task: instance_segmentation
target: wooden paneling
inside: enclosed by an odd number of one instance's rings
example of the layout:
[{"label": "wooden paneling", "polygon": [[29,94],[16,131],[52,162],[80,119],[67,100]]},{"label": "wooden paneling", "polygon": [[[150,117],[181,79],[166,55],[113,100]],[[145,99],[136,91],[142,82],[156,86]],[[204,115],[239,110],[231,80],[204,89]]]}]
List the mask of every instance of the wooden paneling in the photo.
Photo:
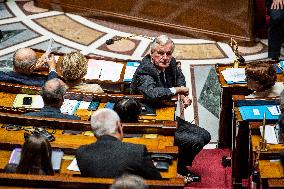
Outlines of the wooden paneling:
[{"label": "wooden paneling", "polygon": [[233,1],[215,0],[171,0],[167,1],[155,0],[145,0],[141,1],[135,0],[87,0],[76,0],[71,1],[65,0],[35,0],[35,5],[39,7],[44,8],[74,13],[89,17],[102,19],[119,23],[157,30],[164,31],[171,33],[185,35],[193,37],[211,39],[219,41],[224,41],[228,42],[231,37],[240,42],[244,42],[251,45],[254,41],[253,28],[253,19],[254,15],[253,0],[237,0]]}]

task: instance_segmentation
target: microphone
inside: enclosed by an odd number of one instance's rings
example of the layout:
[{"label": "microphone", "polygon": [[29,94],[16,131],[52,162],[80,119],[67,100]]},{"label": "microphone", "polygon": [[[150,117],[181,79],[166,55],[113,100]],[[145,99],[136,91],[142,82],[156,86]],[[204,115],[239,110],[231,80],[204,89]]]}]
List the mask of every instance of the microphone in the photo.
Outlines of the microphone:
[{"label": "microphone", "polygon": [[106,45],[110,45],[115,43],[113,42],[119,41],[125,39],[129,39],[133,37],[138,36],[148,39],[152,40],[153,42],[153,38],[148,36],[140,35],[136,34],[132,34],[134,35],[131,35],[127,37],[117,37],[106,40]]}]

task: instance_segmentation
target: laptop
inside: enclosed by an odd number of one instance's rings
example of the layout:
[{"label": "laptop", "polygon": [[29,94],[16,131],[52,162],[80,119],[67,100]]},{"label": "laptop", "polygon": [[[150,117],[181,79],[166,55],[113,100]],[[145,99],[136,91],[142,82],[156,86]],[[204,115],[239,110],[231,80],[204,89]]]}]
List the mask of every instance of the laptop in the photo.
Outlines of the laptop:
[{"label": "laptop", "polygon": [[[60,149],[53,149],[52,152],[52,158],[51,156],[52,166],[54,171],[59,171],[60,169],[62,158],[64,154]],[[23,149],[19,148],[15,148],[12,152],[12,153],[9,160],[9,164],[16,164],[18,165],[20,161],[21,154],[21,150]]]}]

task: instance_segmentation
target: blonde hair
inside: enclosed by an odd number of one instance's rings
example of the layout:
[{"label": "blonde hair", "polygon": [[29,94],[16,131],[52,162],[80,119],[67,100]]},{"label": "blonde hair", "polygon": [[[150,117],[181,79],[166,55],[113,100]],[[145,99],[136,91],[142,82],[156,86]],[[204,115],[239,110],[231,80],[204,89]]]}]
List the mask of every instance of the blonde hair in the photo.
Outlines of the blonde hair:
[{"label": "blonde hair", "polygon": [[88,61],[84,55],[79,52],[72,52],[64,55],[63,60],[61,66],[62,72],[62,76],[68,81],[78,80],[83,78],[86,75],[87,71],[88,64],[87,63]]}]

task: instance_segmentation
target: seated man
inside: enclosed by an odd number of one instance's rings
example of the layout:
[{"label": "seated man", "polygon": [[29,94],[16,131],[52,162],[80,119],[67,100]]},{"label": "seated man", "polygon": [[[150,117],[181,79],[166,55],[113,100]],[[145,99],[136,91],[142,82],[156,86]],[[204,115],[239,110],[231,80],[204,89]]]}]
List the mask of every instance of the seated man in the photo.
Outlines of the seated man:
[{"label": "seated man", "polygon": [[46,82],[43,87],[41,91],[41,95],[43,99],[44,103],[44,107],[38,112],[30,112],[23,115],[32,116],[44,117],[55,118],[61,118],[66,119],[79,120],[80,118],[76,116],[72,115],[69,115],[61,113],[60,109],[62,105],[64,100],[63,97],[66,91],[67,87],[64,82],[57,78],[55,78]]},{"label": "seated man", "polygon": [[87,74],[88,62],[88,61],[84,55],[79,52],[72,52],[65,55],[61,63],[61,69],[62,75],[66,82],[69,87],[72,88],[78,89],[80,91],[85,92],[102,93],[104,92],[100,86],[101,85],[95,84],[90,84],[82,83],[82,81],[83,77]]},{"label": "seated man", "polygon": [[91,118],[91,126],[97,139],[96,142],[91,144],[82,146],[77,150],[76,155],[78,166],[81,172],[82,176],[105,178],[113,178],[118,177],[124,174],[133,174],[138,175],[146,179],[161,179],[161,176],[158,170],[154,166],[150,156],[147,151],[146,147],[144,145],[122,142],[123,136],[123,128],[118,115],[112,109],[100,109],[94,112]]},{"label": "seated man", "polygon": [[177,94],[181,94],[182,101],[184,102],[185,107],[191,104],[191,100],[187,97],[189,90],[186,86],[185,78],[179,66],[177,66],[175,58],[171,57],[174,49],[174,43],[169,37],[165,35],[161,35],[155,39],[151,45],[151,50],[150,54],[143,58],[142,63],[138,67],[134,75],[130,88],[130,92],[133,94],[143,94],[146,99],[156,103],[157,100],[168,99]]},{"label": "seated man", "polygon": [[255,62],[247,64],[245,71],[248,89],[252,90],[254,92],[252,93],[253,94],[246,96],[250,98],[259,97],[272,97],[279,96],[281,92],[283,89],[283,83],[281,82],[276,82],[277,76],[276,72],[272,64],[271,64],[267,62]]},{"label": "seated man", "polygon": [[32,49],[28,48],[22,48],[17,50],[14,54],[13,59],[13,65],[14,71],[6,72],[0,71],[0,81],[9,82],[27,85],[34,86],[43,86],[46,81],[57,77],[57,74],[55,68],[55,60],[53,54],[51,57],[47,62],[48,62],[49,68],[49,73],[48,78],[40,76],[31,75],[34,70],[36,70],[41,67],[45,64],[44,55],[39,59],[37,61],[36,56],[36,54]]},{"label": "seated man", "polygon": [[[187,183],[196,181],[200,181],[200,177],[189,172],[186,166],[191,166],[194,159],[197,154],[202,150],[204,146],[210,142],[211,136],[209,132],[202,128],[194,124],[192,124],[178,117],[177,118],[178,128],[175,134],[175,143],[179,148],[178,159],[177,172],[184,177]],[[115,103],[113,110],[117,112],[123,123],[133,123],[138,122],[138,118],[141,112],[141,105],[135,99],[131,98],[124,98]]]}]

